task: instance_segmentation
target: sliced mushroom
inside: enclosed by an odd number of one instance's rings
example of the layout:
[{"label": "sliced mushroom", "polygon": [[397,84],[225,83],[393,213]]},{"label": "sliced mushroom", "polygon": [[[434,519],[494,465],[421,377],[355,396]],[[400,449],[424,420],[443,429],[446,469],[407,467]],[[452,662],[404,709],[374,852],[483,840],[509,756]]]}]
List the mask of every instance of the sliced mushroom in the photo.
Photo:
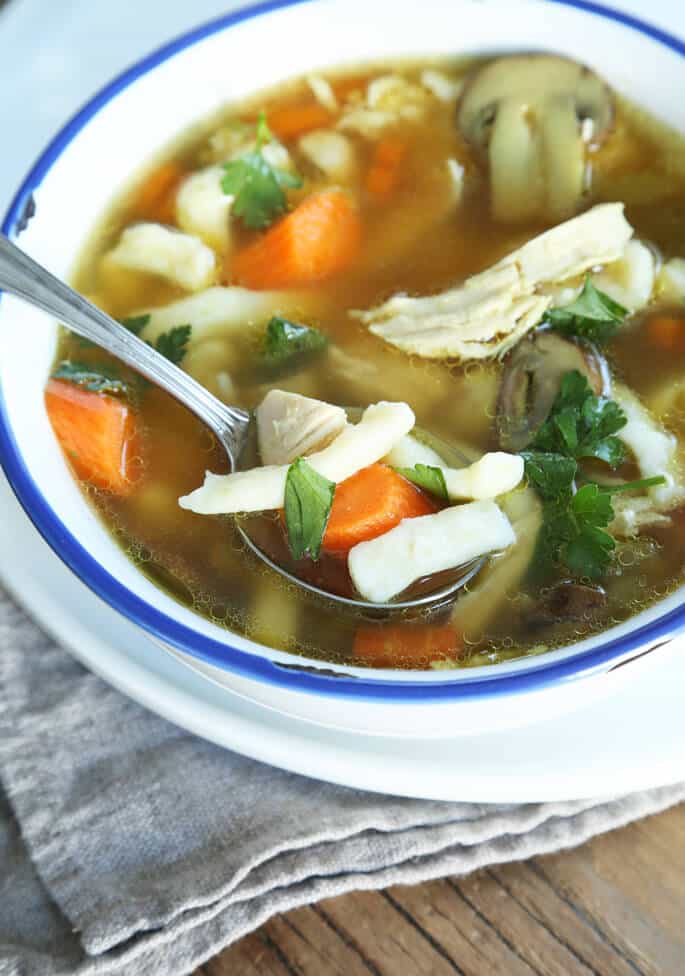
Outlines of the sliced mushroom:
[{"label": "sliced mushroom", "polygon": [[593,344],[566,339],[551,331],[542,330],[518,343],[506,362],[497,405],[497,424],[500,446],[506,451],[521,451],[529,444],[548,416],[560,388],[563,374],[576,369],[584,374],[596,395],[610,393],[610,377],[606,361]]},{"label": "sliced mushroom", "polygon": [[607,84],[589,68],[572,60],[554,55],[532,54],[497,58],[476,71],[466,85],[458,106],[458,124],[463,135],[487,157],[490,166],[492,210],[496,219],[506,222],[530,221],[540,219],[550,222],[562,220],[572,215],[578,208],[584,188],[586,163],[586,143],[601,144],[610,130],[614,116],[613,97]]},{"label": "sliced mushroom", "polygon": [[562,622],[588,621],[607,605],[606,591],[600,585],[583,585],[571,580],[563,580],[544,593],[535,609],[527,615],[527,622],[534,627],[546,627]]}]

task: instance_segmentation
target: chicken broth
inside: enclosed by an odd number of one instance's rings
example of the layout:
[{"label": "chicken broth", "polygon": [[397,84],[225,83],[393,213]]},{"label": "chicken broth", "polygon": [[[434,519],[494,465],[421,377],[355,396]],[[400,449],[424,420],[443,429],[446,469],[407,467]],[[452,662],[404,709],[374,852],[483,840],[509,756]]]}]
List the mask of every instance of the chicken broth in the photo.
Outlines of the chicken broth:
[{"label": "chicken broth", "polygon": [[[502,448],[497,418],[503,374],[515,353],[468,359],[413,356],[372,331],[350,311],[376,309],[393,295],[426,296],[440,294],[493,265],[563,219],[548,219],[528,201],[517,220],[494,214],[496,162],[456,124],[465,80],[486,61],[385,65],[348,76],[331,74],[258,95],[194,130],[131,184],[101,220],[78,265],[73,284],[100,307],[153,341],[174,326],[190,325],[190,337],[175,336],[183,367],[223,401],[254,409],[272,388],[351,408],[389,400],[409,403],[418,425],[473,460]],[[489,558],[452,607],[382,617],[372,611],[361,616],[297,589],[258,561],[239,538],[232,515],[206,516],[179,506],[178,500],[201,486],[206,471],[227,473],[228,463],[206,428],[172,398],[119,367],[139,429],[131,490],[105,490],[75,466],[89,499],[134,562],[160,587],[214,622],[271,646],[310,657],[363,666],[468,667],[546,651],[621,622],[681,584],[685,559],[685,510],[672,500],[647,523],[619,533],[603,573],[592,578],[556,558],[539,574],[541,524],[549,515],[549,501],[538,497],[530,480],[497,499],[517,535],[512,547]],[[628,387],[667,434],[685,438],[685,273],[669,259],[685,256],[685,149],[680,138],[615,95],[609,135],[585,146],[582,196],[572,212],[584,212],[603,202],[622,201],[635,237],[656,255],[646,300],[638,302],[603,348],[616,385]],[[181,195],[191,175],[262,150],[264,145],[284,150],[274,169],[292,174],[284,190],[290,215],[315,194],[343,187],[361,229],[338,269],[289,286],[269,267],[266,286],[252,279],[257,273],[243,256],[284,217],[278,211],[267,227],[251,228],[236,213],[210,214],[204,234],[195,226],[215,197],[180,222]],[[111,260],[123,232],[142,223],[176,227],[210,244],[215,263],[200,286],[138,261]],[[232,286],[238,281],[263,295],[264,307],[250,306],[232,323],[193,320],[191,304],[172,308],[213,286]],[[319,330],[328,344],[273,364],[263,361],[265,327],[274,315]],[[578,486],[591,479],[603,487],[646,476],[641,459],[629,451],[611,470],[598,456],[584,462]],[[301,562],[302,575],[350,593],[344,558],[335,552]],[[64,332],[56,361],[88,365],[95,372],[112,363],[105,353]],[[632,299],[633,271],[617,265],[611,284],[612,262],[596,276],[597,288]],[[270,513],[265,524],[286,558],[288,548],[281,515]],[[577,297],[583,274],[562,283],[573,293],[552,300],[563,308]],[[172,305],[162,327],[138,317]],[[259,143],[259,112],[270,129]],[[322,129],[336,138],[311,140]]]}]

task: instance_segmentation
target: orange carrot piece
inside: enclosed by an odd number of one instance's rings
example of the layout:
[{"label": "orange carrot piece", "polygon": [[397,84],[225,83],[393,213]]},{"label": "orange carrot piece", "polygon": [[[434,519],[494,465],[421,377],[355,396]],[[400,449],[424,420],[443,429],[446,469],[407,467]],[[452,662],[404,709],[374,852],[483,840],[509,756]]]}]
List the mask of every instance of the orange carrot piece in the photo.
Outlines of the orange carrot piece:
[{"label": "orange carrot piece", "polygon": [[405,624],[393,625],[379,624],[363,626],[357,630],[354,641],[353,654],[359,661],[376,668],[410,667],[415,668],[427,667],[434,661],[456,659],[464,648],[459,634],[450,626],[440,626]]},{"label": "orange carrot piece", "polygon": [[685,349],[685,319],[667,315],[660,315],[650,319],[648,326],[650,339],[654,345],[664,350]]},{"label": "orange carrot piece", "polygon": [[45,402],[50,421],[60,444],[79,478],[99,488],[121,495],[129,495],[134,485],[132,461],[137,452],[138,440],[136,419],[133,411],[126,403],[112,396],[86,390],[70,382],[49,379],[45,393]]},{"label": "orange carrot piece", "polygon": [[394,137],[390,137],[379,142],[375,149],[369,170],[366,175],[365,186],[368,192],[379,198],[385,198],[391,195],[400,183],[402,163],[406,155],[407,149],[406,142]]},{"label": "orange carrot piece", "polygon": [[248,246],[233,259],[231,270],[233,281],[253,289],[285,288],[309,283],[327,278],[341,271],[351,263],[359,251],[361,235],[360,217],[349,196],[342,190],[325,190],[307,197],[296,208]]},{"label": "orange carrot piece", "polygon": [[332,118],[331,114],[324,106],[317,102],[313,102],[303,105],[286,106],[268,113],[268,124],[271,131],[282,141],[298,138],[303,135],[318,128],[327,126]]},{"label": "orange carrot piece", "polygon": [[377,463],[363,469],[337,485],[329,519],[323,541],[323,549],[329,552],[346,552],[360,542],[374,538],[390,530],[404,519],[431,514],[437,511],[436,505],[414,485],[387,465]]},{"label": "orange carrot piece", "polygon": [[183,168],[176,162],[170,161],[164,163],[150,173],[140,189],[135,204],[135,213],[141,218],[165,224],[171,224],[175,222],[175,201],[179,186],[186,174]]}]

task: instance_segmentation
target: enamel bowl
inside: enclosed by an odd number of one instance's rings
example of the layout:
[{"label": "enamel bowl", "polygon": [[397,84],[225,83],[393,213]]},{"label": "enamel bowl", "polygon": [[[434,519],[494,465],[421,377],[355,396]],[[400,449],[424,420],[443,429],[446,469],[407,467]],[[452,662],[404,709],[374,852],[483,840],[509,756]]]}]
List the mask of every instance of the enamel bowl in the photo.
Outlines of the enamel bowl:
[{"label": "enamel bowl", "polygon": [[[423,0],[422,5],[352,0],[275,0],[204,25],[145,58],[96,95],[58,134],[27,176],[4,221],[3,231],[58,276],[67,277],[96,217],[136,164],[160,151],[176,134],[229,101],[311,69],[403,55],[442,55],[539,49],[556,51],[583,60],[607,77],[612,85],[685,132],[685,47],[680,41],[631,18],[589,2],[527,0]],[[213,681],[266,706],[322,725],[388,735],[424,736],[481,732],[520,725],[585,704],[617,687],[624,678],[661,659],[644,653],[671,643],[685,624],[682,590],[621,626],[562,650],[489,668],[430,672],[369,671],[311,661],[265,647],[213,625],[156,588],[123,554],[86,502],[68,470],[53,435],[43,405],[43,388],[55,351],[57,324],[5,294],[0,303],[3,351],[0,367],[0,457],[9,482],[35,526],[65,563],[104,601],[157,639],[161,653],[171,652]],[[615,670],[639,656],[643,662]]]}]

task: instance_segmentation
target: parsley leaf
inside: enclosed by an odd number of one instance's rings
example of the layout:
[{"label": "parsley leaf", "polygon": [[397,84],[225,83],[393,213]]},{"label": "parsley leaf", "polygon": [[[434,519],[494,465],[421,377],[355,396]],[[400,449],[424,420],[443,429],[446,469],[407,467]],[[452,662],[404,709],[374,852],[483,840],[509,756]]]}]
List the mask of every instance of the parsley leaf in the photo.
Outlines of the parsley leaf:
[{"label": "parsley leaf", "polygon": [[177,365],[181,363],[185,356],[187,351],[187,346],[191,335],[192,329],[191,325],[187,324],[174,327],[158,336],[154,343],[148,343],[155,349],[173,363]]},{"label": "parsley leaf", "polygon": [[263,145],[274,139],[267,125],[264,113],[260,113],[256,129],[256,145],[254,150],[246,152],[241,156],[224,164],[224,173],[221,184],[224,193],[234,196],[232,211],[249,229],[260,229],[268,226],[287,209],[287,199],[284,190],[303,186],[301,178],[297,175],[271,165],[262,153]]},{"label": "parsley leaf", "polygon": [[589,275],[585,279],[582,292],[575,301],[564,307],[548,310],[544,318],[554,330],[566,335],[574,335],[601,345],[611,339],[628,314],[628,310],[595,287]]},{"label": "parsley leaf", "polygon": [[127,317],[119,320],[120,324],[135,335],[138,336],[143,329],[149,322],[151,317],[150,314],[143,314],[143,315]]},{"label": "parsley leaf", "polygon": [[438,467],[417,463],[412,468],[400,467],[395,469],[398,473],[421,488],[444,500],[448,500],[448,493],[444,475],[442,470]]},{"label": "parsley leaf", "polygon": [[52,373],[52,377],[73,383],[91,392],[106,393],[114,395],[126,395],[129,391],[129,386],[121,377],[116,369],[103,365],[94,366],[77,361],[63,360]]},{"label": "parsley leaf", "polygon": [[545,501],[556,501],[560,499],[570,498],[577,470],[577,464],[575,460],[559,454],[528,451],[522,453],[525,465],[525,472],[529,481],[536,489],[541,498]]},{"label": "parsley leaf", "polygon": [[326,335],[314,328],[294,323],[279,316],[273,316],[267,326],[263,346],[263,358],[268,366],[278,368],[296,363],[302,359],[322,351],[328,344],[328,339]]},{"label": "parsley leaf", "polygon": [[319,474],[302,458],[298,458],[288,469],[285,491],[285,517],[289,548],[296,561],[308,554],[314,561],[318,559],[335,492],[335,484]]},{"label": "parsley leaf", "polygon": [[627,418],[618,404],[607,398],[593,394],[585,377],[578,370],[564,374],[560,390],[549,416],[538,432],[531,445],[533,451],[559,454],[574,458],[593,457],[604,461],[614,468],[624,460],[624,448],[622,442],[613,435],[627,423]]}]

